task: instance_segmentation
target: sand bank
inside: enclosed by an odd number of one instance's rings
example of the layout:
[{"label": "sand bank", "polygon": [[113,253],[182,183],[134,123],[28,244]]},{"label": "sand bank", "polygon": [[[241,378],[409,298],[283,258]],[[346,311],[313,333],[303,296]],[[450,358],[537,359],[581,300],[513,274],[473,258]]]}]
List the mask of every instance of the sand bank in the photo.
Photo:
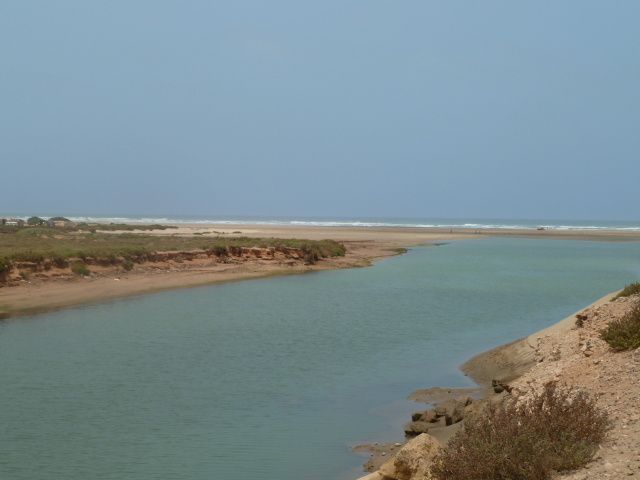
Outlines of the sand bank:
[{"label": "sand bank", "polygon": [[559,342],[564,335],[575,327],[576,315],[586,309],[593,308],[605,304],[619,292],[614,292],[606,295],[584,308],[546,328],[521,339],[497,347],[473,357],[460,367],[462,371],[479,385],[489,387],[494,379],[509,383],[521,376],[534,366],[540,360],[536,353],[541,340]]},{"label": "sand bank", "polygon": [[223,229],[216,226],[182,226],[176,229],[140,232],[146,235],[165,235],[198,236],[204,238],[208,235],[289,238],[319,240],[333,237],[345,245],[347,252],[344,257],[323,258],[313,265],[308,265],[301,261],[270,261],[266,259],[247,259],[235,264],[225,264],[206,262],[186,262],[178,267],[169,263],[164,267],[150,269],[136,268],[130,272],[97,271],[94,276],[83,278],[52,278],[46,281],[22,281],[20,285],[0,287],[0,318],[48,311],[72,306],[171,289],[259,278],[277,275],[298,274],[315,271],[368,266],[380,259],[401,253],[401,249],[415,245],[470,237],[465,235],[433,233],[423,234],[401,231],[380,232],[363,229],[288,228],[233,226]]},{"label": "sand bank", "polygon": [[82,304],[163,290],[285,274],[301,273],[318,270],[367,266],[375,261],[398,253],[400,249],[418,245],[463,239],[474,239],[498,236],[615,241],[640,241],[640,232],[610,231],[506,230],[502,229],[484,230],[430,228],[382,227],[329,227],[256,225],[180,224],[171,229],[140,232],[148,235],[209,236],[238,236],[306,239],[313,240],[330,239],[343,242],[347,249],[347,256],[323,260],[314,266],[298,265],[279,265],[256,262],[230,268],[226,266],[205,268],[200,265],[190,270],[171,271],[120,275],[101,278],[53,281],[42,284],[33,284],[26,281],[16,287],[0,288],[0,317],[34,313]]},{"label": "sand bank", "polygon": [[410,227],[355,227],[275,225],[237,224],[172,224],[173,229],[144,232],[148,234],[163,235],[177,234],[182,235],[191,235],[197,232],[206,235],[235,235],[282,238],[331,239],[342,241],[372,241],[386,243],[417,244],[440,239],[491,237],[496,236],[531,238],[546,238],[612,241],[640,241],[640,231],[608,230],[569,230],[497,229],[448,228]]}]

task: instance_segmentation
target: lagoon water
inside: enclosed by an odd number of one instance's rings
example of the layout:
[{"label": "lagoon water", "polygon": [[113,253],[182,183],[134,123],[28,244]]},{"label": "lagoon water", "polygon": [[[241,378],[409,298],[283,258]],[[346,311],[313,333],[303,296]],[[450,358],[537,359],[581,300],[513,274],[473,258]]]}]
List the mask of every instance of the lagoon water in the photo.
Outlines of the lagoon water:
[{"label": "lagoon water", "polygon": [[640,243],[509,239],[501,238],[454,242],[436,247],[421,247],[368,268],[314,273],[167,292],[7,321],[0,323],[0,478],[14,480],[159,479],[212,480],[317,480],[355,478],[363,459],[351,453],[349,446],[363,441],[401,439],[401,426],[412,406],[403,399],[414,389],[435,385],[466,386],[472,383],[456,369],[460,363],[482,350],[520,337],[557,321],[608,292],[640,277]]}]

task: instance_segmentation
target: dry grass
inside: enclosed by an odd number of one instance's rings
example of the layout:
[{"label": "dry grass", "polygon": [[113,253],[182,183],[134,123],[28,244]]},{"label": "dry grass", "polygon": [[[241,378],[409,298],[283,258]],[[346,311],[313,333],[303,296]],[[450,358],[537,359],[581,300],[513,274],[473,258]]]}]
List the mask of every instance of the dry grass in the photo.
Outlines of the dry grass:
[{"label": "dry grass", "polygon": [[620,351],[640,348],[640,305],[636,305],[632,310],[623,317],[613,321],[608,325],[606,329],[601,332],[601,338],[607,342],[613,350]]},{"label": "dry grass", "polygon": [[299,250],[307,263],[312,264],[322,258],[346,255],[345,245],[331,240],[308,240],[240,237],[216,237],[210,238],[169,235],[163,236],[127,233],[117,234],[98,233],[42,227],[20,228],[0,228],[0,281],[5,281],[15,262],[29,262],[39,265],[53,265],[59,268],[64,268],[79,261],[86,263],[106,265],[122,264],[125,269],[130,270],[134,264],[152,260],[157,252],[203,252],[220,257],[229,254],[239,255],[243,248],[261,247],[285,248]]},{"label": "dry grass", "polygon": [[559,387],[554,383],[548,383],[540,394],[520,403],[511,400],[497,406],[492,405],[483,413],[465,420],[465,428],[454,437],[435,461],[431,472],[436,480],[548,480],[553,471],[571,470],[584,465],[589,461],[604,438],[609,425],[606,413],[598,409],[594,401],[585,392]]},{"label": "dry grass", "polygon": [[612,299],[614,300],[623,297],[628,297],[640,293],[640,282],[636,282],[628,285],[624,287],[624,289],[617,295]]}]

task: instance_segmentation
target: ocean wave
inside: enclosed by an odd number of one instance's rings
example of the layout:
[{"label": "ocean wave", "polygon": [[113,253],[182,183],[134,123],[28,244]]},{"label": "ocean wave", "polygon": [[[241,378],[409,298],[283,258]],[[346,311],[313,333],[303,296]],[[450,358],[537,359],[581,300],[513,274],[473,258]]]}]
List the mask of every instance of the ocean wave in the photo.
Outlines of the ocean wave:
[{"label": "ocean wave", "polygon": [[[122,216],[68,216],[73,222],[100,223],[158,224],[185,225],[189,224],[202,225],[261,225],[310,227],[393,228],[457,229],[472,230],[535,230],[540,229],[566,231],[597,231],[610,230],[635,232],[640,231],[640,224],[629,222],[595,222],[591,224],[572,224],[563,222],[555,223],[535,223],[531,221],[484,222],[480,221],[431,221],[411,220],[401,221],[390,219],[379,220],[349,219],[327,219],[245,218],[240,217],[230,218],[194,218],[165,216],[161,217],[149,216],[132,217]],[[10,217],[27,219],[26,217],[18,215]]]}]

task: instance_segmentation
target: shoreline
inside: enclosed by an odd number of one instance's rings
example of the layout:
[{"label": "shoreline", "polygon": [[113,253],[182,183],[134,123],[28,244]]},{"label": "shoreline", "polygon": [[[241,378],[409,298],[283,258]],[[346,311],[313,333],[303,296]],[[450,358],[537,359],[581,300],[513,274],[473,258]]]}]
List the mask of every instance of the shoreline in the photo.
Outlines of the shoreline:
[{"label": "shoreline", "polygon": [[368,257],[356,251],[349,252],[343,257],[325,258],[312,265],[299,262],[288,265],[261,263],[246,261],[235,266],[209,267],[196,266],[179,271],[149,272],[132,272],[104,275],[97,278],[87,277],[46,281],[35,284],[26,281],[21,285],[0,288],[0,320],[49,312],[84,305],[88,305],[165,291],[288,275],[294,275],[336,269],[365,267],[381,259],[399,254],[393,250],[373,252]]},{"label": "shoreline", "polygon": [[26,280],[19,285],[0,288],[0,320],[49,312],[77,306],[92,304],[175,289],[211,285],[276,276],[307,273],[317,271],[366,267],[380,260],[403,253],[410,247],[460,239],[475,238],[473,235],[425,232],[407,232],[403,230],[382,231],[366,229],[277,227],[278,228],[249,225],[226,225],[224,229],[216,225],[177,225],[175,229],[146,231],[111,231],[102,233],[116,234],[123,233],[131,234],[137,232],[146,235],[192,237],[221,236],[227,238],[242,237],[311,240],[324,240],[330,238],[344,244],[347,250],[346,256],[323,258],[313,265],[296,262],[281,263],[258,260],[248,260],[233,266],[207,266],[199,265],[187,266],[180,270],[170,269],[154,272],[105,272],[97,278],[55,279],[33,283]]},{"label": "shoreline", "polygon": [[539,362],[536,356],[536,351],[539,341],[544,338],[558,341],[562,335],[573,329],[575,325],[576,315],[585,310],[598,307],[608,302],[622,290],[617,290],[601,297],[570,315],[547,327],[522,338],[498,346],[475,355],[461,365],[460,370],[480,387],[489,388],[493,379],[508,383],[518,379]]},{"label": "shoreline", "polygon": [[[478,239],[494,237],[504,237],[582,240],[589,241],[640,241],[640,232],[607,230],[597,231],[577,231],[487,229],[483,230],[413,227],[344,227],[237,224],[172,224],[173,229],[138,232],[147,235],[158,235],[188,237],[214,235],[230,238],[238,236],[284,238],[316,240],[330,239],[343,243],[347,249],[346,257],[323,259],[315,265],[268,265],[249,262],[234,268],[207,268],[199,267],[177,271],[167,271],[150,274],[129,273],[88,279],[57,280],[36,284],[25,281],[20,285],[0,288],[0,319],[42,313],[82,305],[169,290],[275,276],[333,269],[364,267],[382,259],[402,253],[410,247],[464,239]],[[103,233],[136,233],[132,232],[112,231]]]},{"label": "shoreline", "polygon": [[[568,337],[583,329],[576,326],[577,315],[587,319],[597,319],[603,309],[618,307],[617,303],[626,303],[629,299],[621,299],[617,302],[613,300],[621,290],[609,293],[553,324],[529,335],[476,354],[459,366],[460,371],[476,384],[476,388],[462,388],[432,387],[416,390],[408,396],[408,400],[434,406],[458,400],[463,397],[477,395],[474,405],[500,400],[514,389],[517,396],[533,389],[533,384],[543,384],[548,381],[566,381],[571,384],[571,377],[567,378],[562,369],[553,365],[563,358],[569,357],[568,350],[582,360],[593,356],[591,340],[579,343],[580,349],[576,352],[576,345],[568,345]],[[359,445],[352,450],[357,454],[369,453],[370,457],[364,466],[364,474],[360,474],[357,480],[385,480],[395,478],[382,475],[380,471],[389,472],[395,456],[417,436],[400,443],[375,443]],[[462,421],[446,427],[437,427],[427,433],[443,446],[464,425]],[[609,462],[602,462],[602,455],[596,455],[588,465],[576,471],[560,474],[561,478],[582,479],[581,471],[592,466],[597,461],[604,470],[611,470]],[[597,355],[601,357],[613,354],[601,339]],[[604,444],[601,448],[610,448],[614,453],[617,449],[616,441],[611,434]],[[494,390],[493,380],[498,380],[500,387],[504,386],[509,389]],[[593,365],[601,365],[602,359],[592,359]],[[625,361],[625,353],[613,353]],[[640,355],[636,352],[635,362],[640,362]],[[573,359],[567,363],[570,367],[577,362]],[[584,388],[580,383],[573,381],[574,385]],[[633,475],[629,469],[623,476]],[[597,399],[605,395],[595,393]],[[622,428],[626,429],[628,425],[623,423]],[[583,345],[590,345],[587,351]],[[609,407],[602,407],[609,412]],[[581,331],[578,336],[582,338]]]}]

